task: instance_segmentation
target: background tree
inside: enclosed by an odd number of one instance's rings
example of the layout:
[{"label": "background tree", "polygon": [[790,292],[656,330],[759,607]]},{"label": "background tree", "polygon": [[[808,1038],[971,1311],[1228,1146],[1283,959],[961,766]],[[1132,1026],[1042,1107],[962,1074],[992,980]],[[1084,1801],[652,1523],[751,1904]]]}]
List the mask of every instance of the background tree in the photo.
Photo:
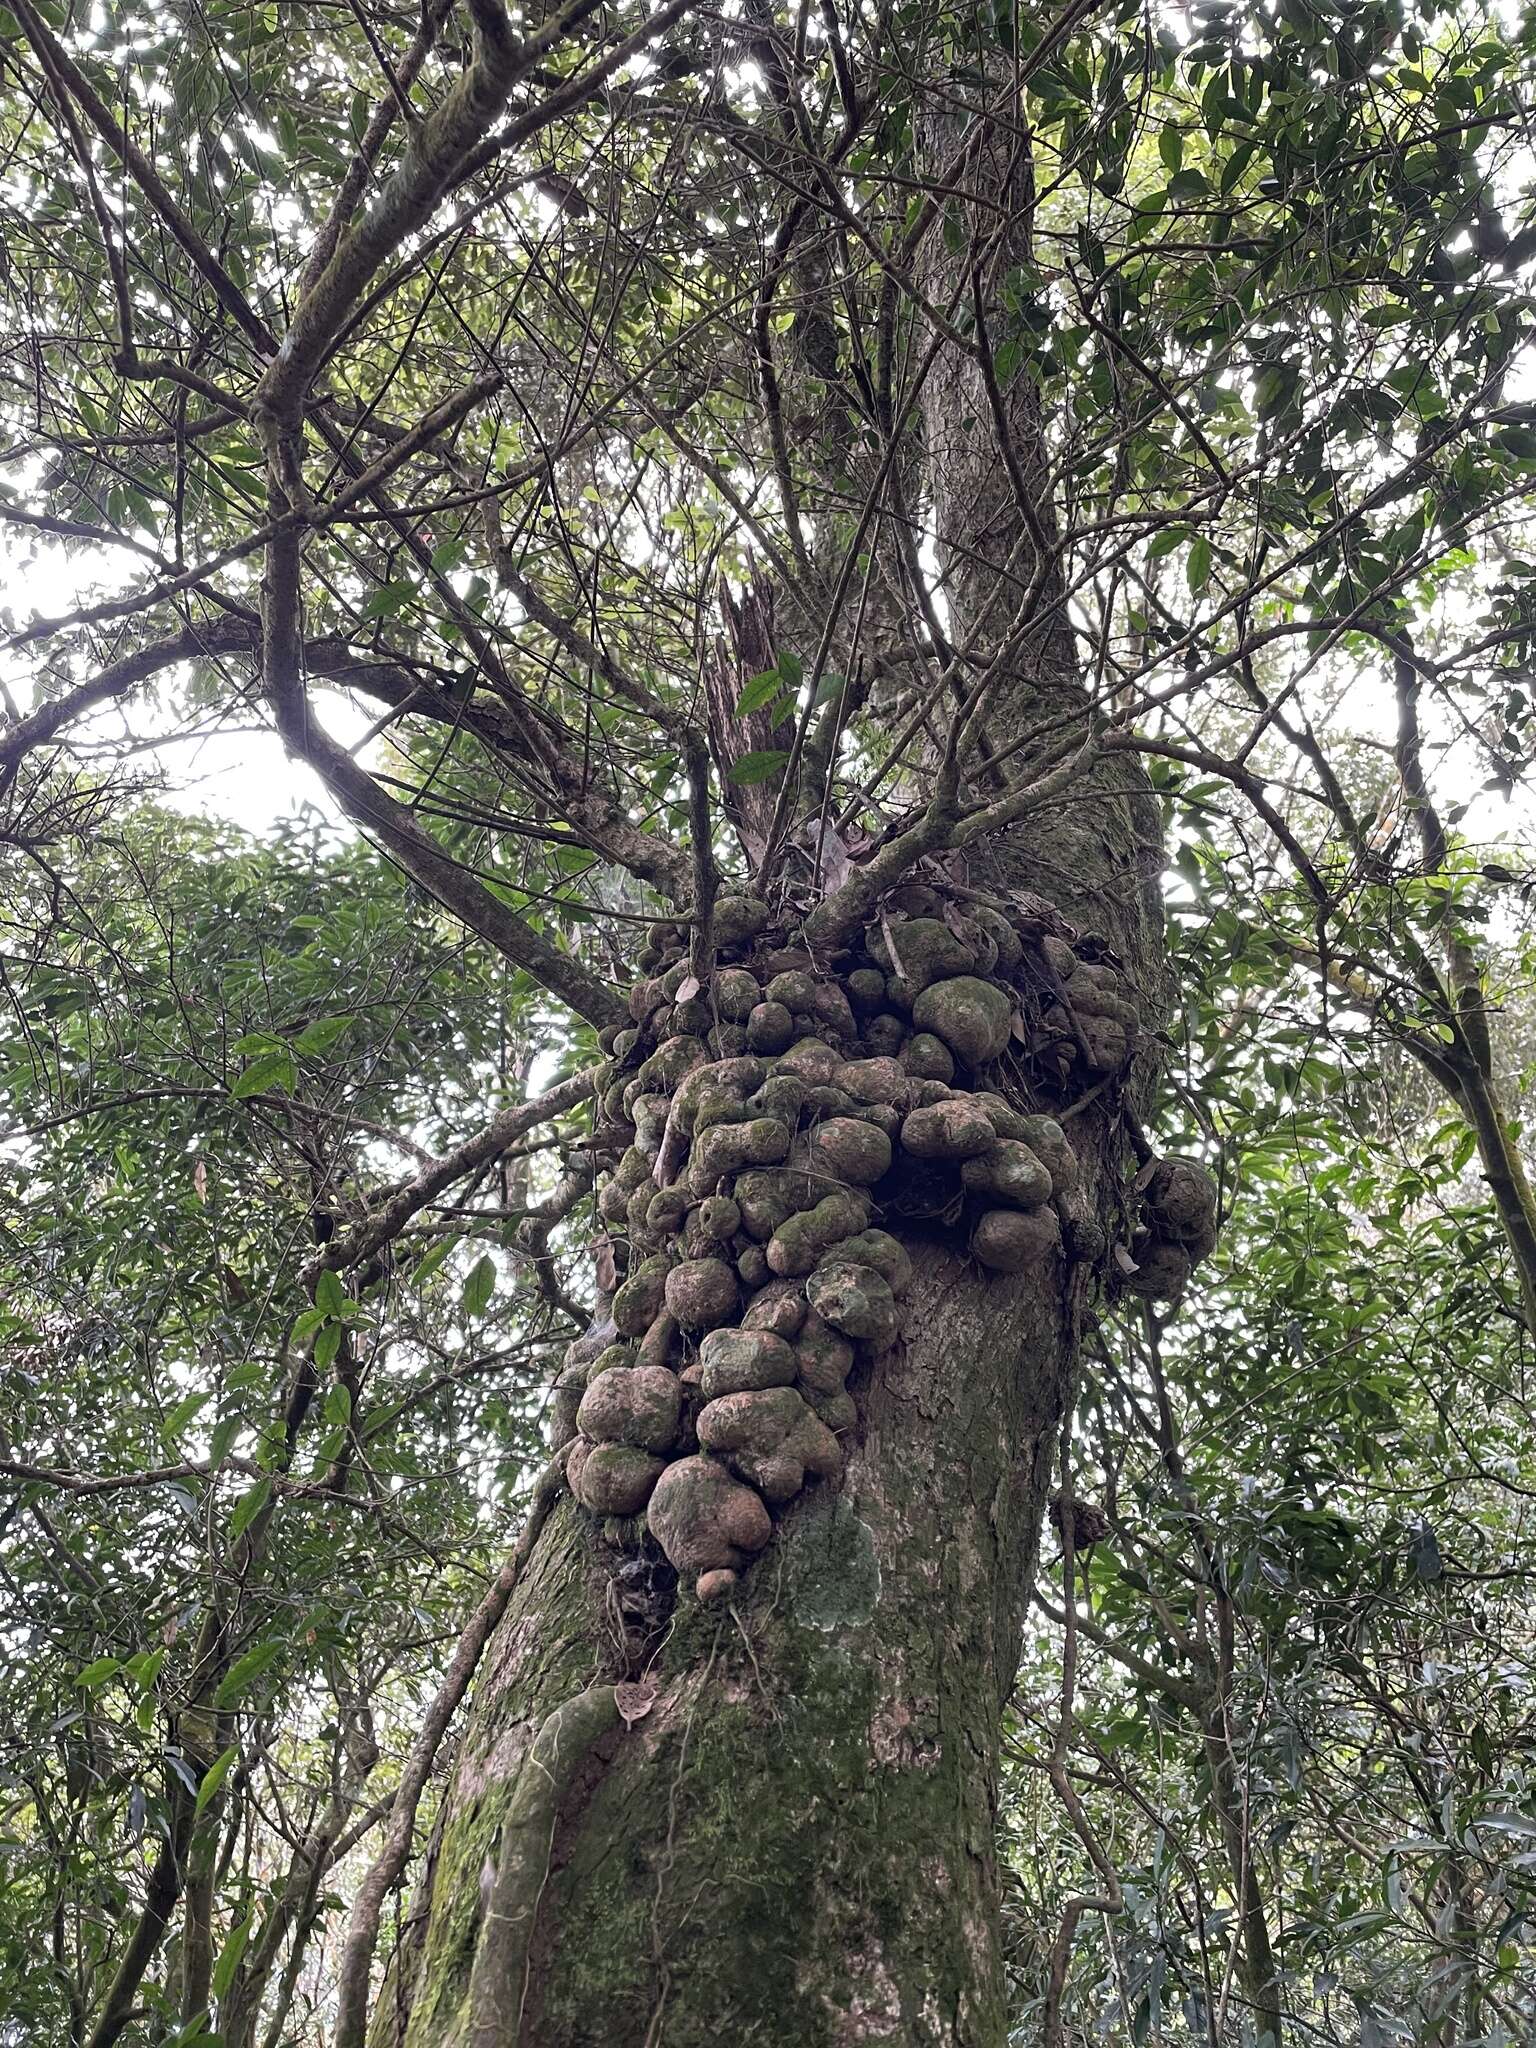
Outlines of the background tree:
[{"label": "background tree", "polygon": [[[1402,1676],[1428,1630],[1463,1630],[1435,1520],[1448,1422],[1418,1384],[1428,1355],[1517,1402],[1536,1291],[1536,1232],[1494,1024],[1524,872],[1461,836],[1478,780],[1517,791],[1529,760],[1527,496],[1536,446],[1522,392],[1529,58],[1522,30],[1444,11],[1210,8],[1187,29],[1124,10],[623,9],[65,10],[21,0],[0,18],[8,160],[5,525],[69,594],[11,606],[0,788],[13,893],[7,1086],[17,1119],[7,1229],[8,1569],[30,1663],[18,1676],[16,1925],[52,1957],[23,2008],[74,2039],[504,2041],[872,2040],[957,2044],[1120,2024],[1230,2041],[1328,2033],[1339,1956],[1362,1954],[1352,2023],[1468,2042],[1524,2023],[1519,1858],[1489,1852],[1488,1811],[1518,1841],[1521,1686],[1489,1727],[1467,1694],[1405,1719]],[[569,1411],[614,1336],[721,1399],[702,1334],[780,1277],[722,1173],[736,1244],[685,1205],[684,1250],[726,1273],[734,1306],[694,1315],[670,1291],[630,1330],[668,1197],[706,1150],[672,1045],[773,1060],[797,1037],[828,1041],[796,1077],[794,1171],[832,1174],[884,1143],[851,1379],[774,1398],[822,1474],[802,1491],[723,1442],[705,1467],[774,1527],[717,1555],[598,1485]],[[146,746],[257,721],[317,777],[345,834],[294,826],[260,846],[155,809],[130,778]],[[1064,1585],[1041,1598],[1068,1684],[1038,1743],[1010,1702],[1057,1448]],[[913,1170],[907,1118],[935,1113],[1035,1151],[1051,1200]],[[1522,1481],[1515,1408],[1457,1447],[1457,1546],[1488,1544]],[[1246,1223],[1193,1321],[1164,1325],[1208,1239],[1203,1172],[1159,1162],[1161,1144],[1218,1165]],[[1062,1818],[1030,1823],[1074,1877],[1002,1912],[1010,1812],[1036,1768]],[[1197,1805],[1174,1876],[1125,1738],[1084,1749],[1102,1698]],[[1434,1847],[1390,1850],[1385,1918],[1358,1901],[1406,1801]],[[798,991],[780,1019],[730,1011],[742,965]],[[1232,1388],[1225,1361],[1281,1329],[1274,1380]],[[1307,1758],[1381,1796],[1352,1830]],[[981,1037],[929,1001],[980,972]],[[1405,1461],[1390,1515],[1373,1489],[1389,1414]],[[1177,936],[1169,973],[1158,884],[1171,827]],[[1450,1240],[1462,1266],[1426,1322],[1417,1301]],[[571,1339],[544,1464],[539,1401]],[[885,1097],[846,1064],[903,1056]],[[491,1500],[528,1512],[505,1562]],[[1518,1524],[1495,1567],[1518,1616]],[[451,1778],[443,1745],[480,1670]]]}]

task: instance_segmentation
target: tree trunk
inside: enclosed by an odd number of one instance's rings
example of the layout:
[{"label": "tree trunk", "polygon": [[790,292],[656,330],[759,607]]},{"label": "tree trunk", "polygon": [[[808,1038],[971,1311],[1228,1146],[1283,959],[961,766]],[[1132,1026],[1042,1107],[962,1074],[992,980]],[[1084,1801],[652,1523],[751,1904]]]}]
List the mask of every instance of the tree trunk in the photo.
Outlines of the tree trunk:
[{"label": "tree trunk", "polygon": [[608,1549],[598,1523],[568,1501],[555,1514],[489,1658],[429,1877],[429,1930],[405,2039],[422,2047],[459,2040],[481,1926],[481,1883],[525,1753],[549,1714],[596,1681],[641,1677],[656,1696],[632,1728],[616,1720],[568,1770],[539,1879],[519,1992],[503,2011],[499,2041],[543,2048],[740,2043],[998,2044],[1004,2035],[993,1834],[1000,1718],[1012,1680],[1071,1342],[1058,1274],[1045,1292],[1029,1276],[981,1277],[953,1245],[917,1245],[904,1335],[853,1390],[862,1416],[843,1483],[806,1492],[783,1515],[771,1549],[747,1577],[735,1613],[696,1604],[665,1564]]},{"label": "tree trunk", "polygon": [[[1088,1096],[1066,1146],[1054,1124],[1051,1208],[1036,1210],[1040,1247],[1022,1271],[990,1270],[968,1250],[960,1199],[921,1223],[902,1222],[900,1181],[875,1184],[880,1220],[910,1261],[895,1338],[865,1345],[847,1381],[839,1476],[810,1482],[779,1509],[772,1538],[719,1605],[670,1565],[638,1514],[603,1520],[569,1497],[551,1515],[486,1656],[473,1713],[374,2041],[409,2048],[691,2048],[717,2042],[996,2048],[1006,2037],[994,1843],[1000,1725],[1014,1675],[1056,1432],[1074,1380],[1078,1321],[1103,1255],[1122,1170],[1113,1090],[1070,1064],[1066,1085]],[[661,1313],[646,1331],[678,1365],[691,1355]],[[587,1355],[612,1339],[617,1304],[606,1301]],[[631,1198],[631,1219],[657,1197],[648,1175]],[[655,1181],[666,1191],[665,1141],[655,1144]],[[1024,1067],[1007,1057],[1007,1084],[1022,1090]],[[1041,957],[1071,952],[1045,938]]]},{"label": "tree trunk", "polygon": [[[776,1514],[773,1537],[724,1605],[702,1602],[635,1520],[602,1523],[569,1498],[552,1514],[485,1660],[474,1708],[373,2037],[379,2048],[715,2048],[722,2042],[810,2048],[1000,2048],[1007,2035],[994,1838],[1001,1719],[1012,1687],[1057,1430],[1074,1381],[1078,1322],[1117,1226],[1125,1153],[1119,1106],[1141,1022],[1155,1014],[1159,972],[1156,816],[1121,755],[1109,770],[1087,763],[1070,805],[969,849],[977,877],[1034,918],[1041,1012],[1062,996],[1049,951],[1053,901],[1095,937],[1068,1040],[1043,1096],[1005,1059],[1028,1110],[1086,1097],[1067,1125],[1077,1171],[1044,1251],[1023,1272],[984,1270],[959,1227],[879,1216],[912,1259],[895,1341],[855,1364],[841,1476],[812,1482]],[[1041,713],[1066,720],[1049,744],[1079,745],[1087,719],[1046,523],[1020,546],[1020,490],[1043,492],[1046,467],[1039,409],[1020,392],[1006,401],[1007,430],[989,413],[977,366],[944,346],[925,404],[928,496],[939,535],[964,561],[947,594],[951,631],[976,657],[956,671],[956,702],[992,651],[1002,655],[982,710],[989,735],[1022,736]],[[926,283],[935,298],[957,297],[963,254],[949,254]],[[967,172],[1003,191],[1028,172],[1011,159]],[[1034,581],[1041,617],[1019,628],[1017,593]],[[967,783],[988,775],[982,746],[961,765]],[[1007,250],[981,267],[984,306]]]}]

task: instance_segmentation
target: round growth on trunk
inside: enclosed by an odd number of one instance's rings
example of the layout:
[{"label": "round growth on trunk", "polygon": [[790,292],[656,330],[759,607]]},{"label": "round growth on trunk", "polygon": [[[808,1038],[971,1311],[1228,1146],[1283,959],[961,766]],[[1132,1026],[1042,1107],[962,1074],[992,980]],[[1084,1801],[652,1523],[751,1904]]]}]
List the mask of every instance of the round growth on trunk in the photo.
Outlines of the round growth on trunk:
[{"label": "round growth on trunk", "polygon": [[[658,927],[652,974],[629,1005],[636,1027],[611,1034],[606,1090],[616,1154],[600,1203],[623,1279],[612,1301],[621,1346],[586,1382],[573,1418],[565,1379],[556,1412],[574,1495],[596,1515],[646,1512],[649,1534],[704,1598],[719,1598],[770,1540],[774,1518],[808,1486],[836,1480],[859,1409],[850,1381],[900,1340],[900,1303],[913,1278],[912,1258],[897,1232],[920,1224],[958,1240],[982,1275],[1042,1271],[1104,1240],[1067,1217],[1079,1163],[1054,1108],[1129,1055],[1131,1013],[1112,967],[989,909],[985,922],[926,883],[895,891],[860,947],[821,962],[774,925],[768,906],[746,895],[723,898],[714,923],[719,962],[703,987],[690,975],[682,930]],[[1207,1240],[1214,1205],[1200,1170],[1168,1162],[1143,1190],[1144,1284],[1179,1281]]]}]

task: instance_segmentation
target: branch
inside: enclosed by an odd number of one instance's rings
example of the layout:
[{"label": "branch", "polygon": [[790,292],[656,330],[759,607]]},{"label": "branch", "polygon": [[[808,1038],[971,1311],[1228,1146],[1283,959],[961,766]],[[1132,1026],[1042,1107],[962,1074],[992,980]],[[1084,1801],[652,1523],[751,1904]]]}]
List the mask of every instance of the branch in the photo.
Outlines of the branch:
[{"label": "branch", "polygon": [[609,989],[571,956],[561,953],[452,858],[416,822],[410,810],[385,794],[372,776],[312,720],[302,680],[301,605],[299,587],[300,544],[298,534],[283,533],[270,544],[263,587],[264,676],[280,732],[291,752],[311,766],[357,825],[374,831],[407,873],[467,926],[589,1021],[600,1027],[627,1021],[627,1009]]},{"label": "branch", "polygon": [[[596,10],[600,0],[573,0],[537,32],[520,40],[513,35],[505,11],[492,0],[474,0],[475,58],[440,106],[413,131],[403,159],[363,219],[345,237],[296,310],[280,353],[259,388],[257,403],[277,418],[291,419],[356,299],[379,267],[426,221],[457,180],[465,160],[503,110],[514,87],[585,18]],[[671,0],[595,65],[546,95],[540,105],[513,123],[506,140],[509,147],[523,142],[573,108],[642,47],[684,13],[692,0]]]},{"label": "branch", "polygon": [[597,1081],[597,1070],[587,1070],[570,1078],[533,1100],[508,1106],[482,1131],[396,1189],[371,1219],[332,1241],[302,1278],[308,1288],[326,1267],[337,1271],[366,1261],[398,1235],[414,1217],[448,1186],[498,1157],[525,1133],[591,1096]]},{"label": "branch", "polygon": [[149,1877],[145,1903],[107,1993],[101,2012],[86,2048],[111,2048],[132,2018],[137,1990],[158,1948],[180,1892],[191,1821],[191,1799],[179,1778],[171,1777],[172,1820],[170,1833],[163,1839]]},{"label": "branch", "polygon": [[[355,211],[377,158],[397,115],[409,121],[414,117],[408,94],[431,50],[438,34],[451,9],[452,0],[433,0],[422,8],[421,20],[411,46],[397,71],[389,67],[382,50],[374,50],[391,89],[374,110],[329,215],[316,240],[301,281],[301,293],[307,293],[331,259],[343,229]],[[366,15],[359,9],[358,18],[366,33]]]},{"label": "branch", "polygon": [[1336,907],[1313,862],[1281,812],[1268,797],[1265,778],[1243,765],[1202,747],[1173,743],[1160,738],[1148,738],[1124,728],[1103,734],[1102,743],[1106,750],[1134,751],[1184,763],[1227,780],[1242,793],[1288,855],[1324,918]]},{"label": "branch", "polygon": [[0,1458],[0,1475],[26,1483],[46,1484],[76,1495],[100,1495],[116,1491],[149,1487],[189,1477],[210,1477],[222,1469],[208,1461],[183,1461],[175,1464],[129,1474],[107,1475],[82,1473],[65,1468],[29,1464]]},{"label": "branch", "polygon": [[207,246],[164,183],[151,160],[133,143],[118,120],[28,0],[16,0],[13,10],[40,61],[69,91],[205,280],[210,284],[218,301],[264,356],[272,353],[277,345],[269,328]]},{"label": "branch", "polygon": [[956,808],[953,796],[941,790],[914,824],[899,833],[814,910],[803,926],[803,935],[814,949],[828,956],[847,944],[872,916],[882,894],[897,883],[921,855],[951,845],[956,831]]},{"label": "branch", "polygon": [[418,1806],[443,1736],[470,1683],[491,1634],[499,1621],[563,1485],[563,1470],[558,1461],[545,1468],[536,1485],[526,1524],[513,1550],[465,1628],[404,1765],[391,1810],[384,1846],[359,1885],[346,1931],[337,1974],[337,2014],[332,2048],[364,2048],[371,1967],[384,1900],[401,1875],[410,1849]]},{"label": "branch", "polygon": [[714,964],[714,909],[720,881],[712,844],[712,821],[709,794],[709,752],[703,736],[692,725],[685,729],[683,744],[689,784],[690,837],[694,877],[693,925],[690,946],[690,974],[707,986]]},{"label": "branch", "polygon": [[410,810],[384,793],[372,776],[308,719],[306,700],[302,725],[279,712],[279,726],[291,750],[312,766],[355,823],[374,831],[407,873],[468,927],[595,1026],[621,1025],[629,1019],[627,1009],[616,995],[572,956],[561,952],[472,876],[416,823]]},{"label": "branch", "polygon": [[[555,802],[591,850],[624,866],[670,899],[680,901],[687,861],[659,835],[640,828],[616,800],[600,793],[592,781],[589,762],[573,757],[561,743],[557,719],[537,706],[529,706],[502,663],[493,641],[442,571],[436,568],[414,522],[374,485],[370,493],[374,503],[434,585],[471,651],[503,700],[506,718],[512,721],[512,745],[502,742],[514,780],[524,780],[529,762],[539,766],[547,780],[546,796]],[[344,467],[354,467],[354,457],[340,435],[321,418],[320,430]],[[283,436],[277,435],[270,443],[279,474],[288,460],[283,451]],[[493,509],[486,516],[494,529],[496,516]]]},{"label": "branch", "polygon": [[234,617],[203,626],[188,626],[172,639],[156,642],[125,656],[73,691],[42,705],[0,733],[0,769],[15,767],[28,752],[51,741],[61,729],[98,705],[121,696],[164,669],[199,656],[252,651],[254,635],[250,624]]},{"label": "branch", "polygon": [[1120,1643],[1077,1609],[1070,1620],[1064,1608],[1058,1608],[1037,1591],[1036,1604],[1049,1620],[1065,1629],[1070,1625],[1078,1634],[1085,1636],[1150,1689],[1162,1693],[1173,1703],[1193,1713],[1205,1713],[1208,1697],[1201,1688],[1162,1669]]}]

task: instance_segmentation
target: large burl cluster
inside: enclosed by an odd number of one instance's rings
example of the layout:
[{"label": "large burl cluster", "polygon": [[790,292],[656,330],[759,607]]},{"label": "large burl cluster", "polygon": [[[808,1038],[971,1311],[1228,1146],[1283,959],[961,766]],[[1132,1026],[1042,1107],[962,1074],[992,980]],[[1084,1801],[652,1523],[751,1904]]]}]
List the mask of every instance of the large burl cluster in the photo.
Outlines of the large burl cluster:
[{"label": "large burl cluster", "polygon": [[1125,1290],[1156,1300],[1175,1299],[1181,1294],[1195,1264],[1212,1252],[1217,1240],[1217,1190],[1210,1174],[1198,1162],[1166,1157],[1151,1164],[1140,1180],[1140,1217],[1130,1245],[1135,1269],[1120,1276]]},{"label": "large burl cluster", "polygon": [[612,1033],[603,1128],[633,1134],[598,1197],[622,1273],[607,1318],[571,1351],[555,1392],[555,1428],[573,1495],[596,1516],[640,1514],[674,1567],[695,1574],[701,1598],[720,1598],[772,1535],[771,1512],[843,1463],[839,1440],[857,1421],[847,1383],[860,1354],[875,1355],[893,1342],[912,1264],[887,1224],[925,1219],[964,1235],[980,1266],[1003,1273],[1044,1265],[1062,1251],[1060,1200],[1075,1182],[1078,1161],[1057,1120],[1019,1107],[986,1085],[1009,1048],[1058,1081],[1117,1073],[1128,1061],[1134,1014],[1116,993],[1114,969],[1079,957],[1060,936],[1020,928],[998,909],[950,902],[920,885],[893,897],[859,948],[826,965],[770,927],[768,906],[750,897],[725,897],[715,910],[715,966],[706,986],[691,973],[681,927],[655,925],[630,1004],[633,1027]]}]

